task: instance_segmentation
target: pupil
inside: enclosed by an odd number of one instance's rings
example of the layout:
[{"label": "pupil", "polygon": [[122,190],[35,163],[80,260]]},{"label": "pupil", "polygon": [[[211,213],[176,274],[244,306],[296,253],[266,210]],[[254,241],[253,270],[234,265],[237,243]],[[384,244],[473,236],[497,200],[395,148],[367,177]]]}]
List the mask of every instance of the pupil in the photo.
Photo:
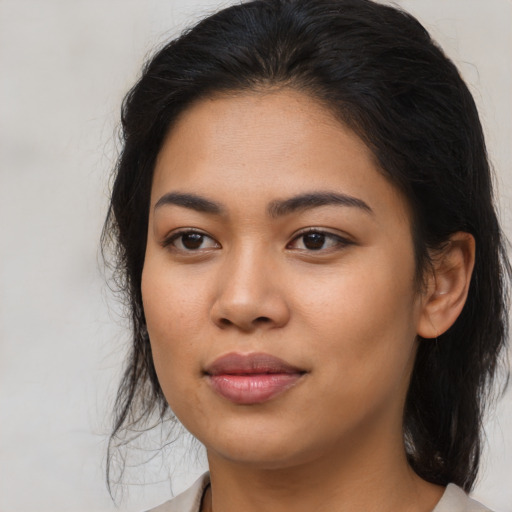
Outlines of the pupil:
[{"label": "pupil", "polygon": [[196,233],[192,233],[184,235],[183,234],[182,240],[183,246],[188,249],[196,249],[200,247],[203,241],[203,235]]},{"label": "pupil", "polygon": [[322,248],[324,244],[325,240],[325,235],[324,235],[317,233],[311,233],[304,236],[304,244],[308,249],[317,250]]}]

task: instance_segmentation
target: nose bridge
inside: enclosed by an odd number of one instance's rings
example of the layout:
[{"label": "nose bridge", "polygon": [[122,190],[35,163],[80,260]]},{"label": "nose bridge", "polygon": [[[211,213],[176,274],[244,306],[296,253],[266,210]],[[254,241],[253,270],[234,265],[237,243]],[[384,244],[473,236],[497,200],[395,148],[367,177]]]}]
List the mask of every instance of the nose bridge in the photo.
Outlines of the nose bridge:
[{"label": "nose bridge", "polygon": [[215,322],[221,327],[236,326],[243,330],[251,330],[261,326],[274,327],[283,325],[287,321],[289,314],[284,292],[277,279],[274,259],[269,250],[265,248],[263,243],[255,243],[248,241],[234,248],[226,255],[219,278],[217,297],[212,308],[212,315]]}]

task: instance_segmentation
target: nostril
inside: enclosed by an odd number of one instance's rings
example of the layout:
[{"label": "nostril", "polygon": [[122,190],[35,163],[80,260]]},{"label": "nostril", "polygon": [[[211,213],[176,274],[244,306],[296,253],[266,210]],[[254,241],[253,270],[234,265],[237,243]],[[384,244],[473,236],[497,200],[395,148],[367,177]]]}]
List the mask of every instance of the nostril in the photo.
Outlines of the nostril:
[{"label": "nostril", "polygon": [[[263,316],[261,316],[256,318],[245,327],[250,328],[250,325],[254,326],[259,325],[263,325],[267,324],[272,323],[272,321],[269,317]],[[223,317],[218,320],[218,324],[222,327],[229,327],[235,325],[239,325],[239,323],[238,322],[234,322],[230,320],[227,318]]]},{"label": "nostril", "polygon": [[254,322],[257,323],[267,323],[271,322],[271,319],[267,317],[261,316],[263,317],[260,317],[256,318]]}]

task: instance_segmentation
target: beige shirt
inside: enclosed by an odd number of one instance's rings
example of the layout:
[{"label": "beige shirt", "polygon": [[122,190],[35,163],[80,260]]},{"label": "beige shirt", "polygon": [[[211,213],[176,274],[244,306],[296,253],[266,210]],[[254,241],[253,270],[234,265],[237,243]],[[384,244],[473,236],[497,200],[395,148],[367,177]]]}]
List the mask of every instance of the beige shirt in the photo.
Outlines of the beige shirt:
[{"label": "beige shirt", "polygon": [[[209,473],[204,473],[189,489],[172,499],[159,506],[148,511],[149,512],[199,512],[202,498],[205,489],[209,483]],[[492,512],[478,502],[469,498],[467,494],[460,488],[453,484],[449,484],[446,489],[441,499],[432,512]]]}]

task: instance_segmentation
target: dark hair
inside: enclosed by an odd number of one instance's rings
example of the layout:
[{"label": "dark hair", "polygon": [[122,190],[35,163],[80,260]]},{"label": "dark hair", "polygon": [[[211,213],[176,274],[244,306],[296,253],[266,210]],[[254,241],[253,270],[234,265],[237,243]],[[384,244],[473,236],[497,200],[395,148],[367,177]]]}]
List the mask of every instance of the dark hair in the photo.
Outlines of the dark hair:
[{"label": "dark hair", "polygon": [[125,98],[122,108],[123,147],[115,173],[111,202],[103,234],[104,247],[112,242],[115,269],[130,308],[133,338],[128,364],[117,397],[115,423],[110,446],[110,456],[123,432],[136,427],[154,414],[163,419],[169,411],[155,372],[145,324],[140,285],[144,259],[153,168],[164,138],[179,115],[196,100],[217,93],[260,90],[273,87],[292,87],[320,101],[363,139],[373,152],[384,173],[406,194],[412,208],[417,269],[422,272],[429,263],[429,251],[441,247],[451,234],[460,231],[471,233],[476,241],[476,260],[467,301],[456,323],[436,340],[420,341],[404,412],[404,440],[411,467],[424,479],[443,486],[453,481],[469,492],[475,480],[480,458],[482,417],[507,338],[507,286],[511,275],[504,241],[494,208],[491,175],[481,126],[474,100],[453,63],[445,56],[418,21],[401,10],[367,0],[257,0],[225,9],[207,18],[161,49],[145,66],[141,77]]}]

